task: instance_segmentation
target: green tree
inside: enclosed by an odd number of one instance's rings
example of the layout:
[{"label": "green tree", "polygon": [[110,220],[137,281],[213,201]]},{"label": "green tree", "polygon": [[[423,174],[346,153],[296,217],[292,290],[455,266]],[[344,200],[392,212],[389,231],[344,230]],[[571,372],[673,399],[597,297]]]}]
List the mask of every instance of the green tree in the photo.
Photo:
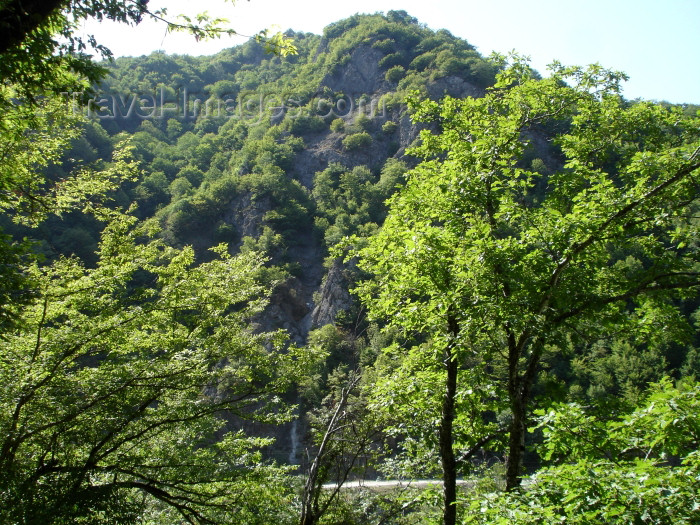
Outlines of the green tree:
[{"label": "green tree", "polygon": [[385,134],[390,135],[394,133],[398,127],[398,125],[393,121],[386,121],[382,126],[382,130]]},{"label": "green tree", "polygon": [[697,523],[700,518],[700,458],[697,451],[700,441],[700,385],[696,382],[687,382],[676,387],[666,378],[651,386],[644,399],[635,410],[621,414],[607,414],[603,421],[578,404],[562,404],[538,413],[537,428],[544,433],[543,456],[551,464],[537,472],[527,489],[521,492],[493,494],[471,499],[465,523],[476,524],[508,523],[512,525],[567,522],[575,524],[604,523],[615,525],[642,523],[670,525]]},{"label": "green tree", "polygon": [[405,69],[402,65],[397,65],[392,67],[386,72],[385,77],[388,82],[394,83],[398,83],[405,75]]},{"label": "green tree", "polygon": [[[104,58],[111,58],[111,52],[91,35],[84,39],[76,34],[76,30],[82,22],[88,19],[108,19],[130,24],[138,24],[144,19],[149,18],[164,23],[169,31],[187,31],[198,39],[239,34],[228,26],[228,20],[221,18],[213,18],[205,13],[200,14],[193,18],[181,15],[168,19],[167,9],[149,10],[147,1],[135,0],[116,2],[109,0],[8,0],[0,4],[0,26],[2,33],[0,40],[0,74],[5,88],[11,84],[17,92],[0,91],[0,106],[14,105],[13,97],[17,96],[32,102],[41,94],[58,94],[86,89],[104,76],[107,70],[101,65],[93,61],[87,50],[93,50]],[[256,35],[256,39],[264,43],[268,49],[282,55],[293,54],[297,51],[290,39],[280,33],[270,35],[266,29]]]},{"label": "green tree", "polygon": [[342,133],[344,131],[345,127],[345,121],[341,118],[336,118],[331,122],[330,127],[331,131],[338,133]]},{"label": "green tree", "polygon": [[[187,30],[198,38],[236,33],[225,26],[226,20],[212,18],[205,14],[198,16],[194,22],[185,18],[167,20],[165,10],[149,11],[146,1],[130,0],[126,2],[71,0],[27,1],[9,0],[0,3],[0,141],[0,208],[11,208],[36,222],[48,214],[67,209],[82,200],[99,197],[100,190],[105,189],[100,180],[92,184],[77,172],[65,181],[48,178],[46,168],[56,162],[71,140],[80,136],[79,126],[61,94],[87,92],[108,73],[104,66],[94,61],[88,52],[92,50],[103,58],[111,58],[111,53],[92,36],[83,39],[75,33],[85,19],[108,19],[130,24],[138,24],[147,16],[167,24],[168,30]],[[11,306],[5,301],[13,297],[18,301],[27,296],[23,291],[27,288],[15,265],[4,265],[0,271],[0,320],[9,321]],[[280,34],[268,38],[264,31],[257,37],[281,54],[294,53],[290,40]],[[7,252],[0,257],[9,260],[20,253],[7,237],[0,236],[0,251]]]},{"label": "green tree", "polygon": [[[3,155],[0,165],[0,208],[13,222],[28,226],[37,226],[50,215],[61,216],[73,211],[89,211],[102,202],[123,182],[134,178],[137,172],[128,140],[114,151],[111,159],[104,159],[101,170],[80,168],[68,175],[57,169],[60,179],[50,170],[60,163],[62,155],[72,140],[80,135],[80,119],[73,115],[61,100],[38,101],[32,118],[33,128],[29,129],[27,121],[18,113],[4,123],[4,129],[0,134],[0,145]],[[14,244],[9,236],[0,235],[0,251],[5,262],[0,268],[0,325],[9,329],[14,313],[31,294],[31,285],[25,280],[28,276],[19,260],[29,257],[31,252],[29,244]]]},{"label": "green tree", "polygon": [[[693,228],[688,223],[689,210],[697,189],[694,177],[700,167],[699,127],[697,119],[685,118],[681,112],[648,102],[628,103],[619,94],[619,82],[625,76],[599,67],[565,68],[555,64],[551,78],[541,79],[520,59],[507,66],[504,60],[495,86],[481,99],[412,102],[418,120],[438,123],[438,132],[422,131],[422,144],[412,152],[425,159],[408,177],[407,187],[390,201],[390,212],[381,232],[360,253],[360,266],[376,277],[358,288],[372,316],[429,339],[419,354],[425,368],[438,366],[442,380],[438,441],[444,480],[444,524],[456,523],[455,488],[457,465],[455,449],[464,445],[453,438],[460,373],[468,381],[494,385],[508,394],[507,489],[514,490],[520,483],[527,423],[532,401],[532,392],[544,350],[564,343],[566,338],[626,329],[655,330],[654,318],[674,307],[667,301],[675,295],[693,293],[699,285]],[[544,175],[520,166],[519,161],[532,134],[541,133],[545,124],[557,131],[555,139],[565,160],[556,173]],[[470,446],[490,438],[487,425],[484,435],[471,437]],[[396,381],[395,389],[410,394],[409,383]],[[628,254],[635,254],[640,264],[625,264]],[[426,394],[418,389],[421,404]]]},{"label": "green tree", "polygon": [[142,242],[149,229],[122,214],[101,212],[101,219],[109,221],[100,243],[96,268],[86,270],[76,258],[61,258],[52,265],[28,267],[38,292],[22,313],[17,328],[0,342],[0,470],[0,520],[4,523],[131,523],[154,508],[170,509],[189,523],[260,523],[259,514],[268,519],[285,492],[263,486],[286,486],[280,479],[284,472],[263,462],[259,450],[271,440],[250,436],[225,422],[231,418],[269,422],[285,421],[290,413],[276,395],[287,390],[291,378],[300,376],[303,357],[293,349],[284,353],[285,336],[281,333],[254,333],[250,323],[266,304],[266,290],[256,281],[263,261],[255,252],[231,258],[223,245],[214,249],[219,258],[195,267],[192,249],[174,250],[155,240]]},{"label": "green tree", "polygon": [[173,201],[177,200],[192,193],[192,185],[189,180],[185,177],[176,177],[170,184],[168,190],[170,194]]}]

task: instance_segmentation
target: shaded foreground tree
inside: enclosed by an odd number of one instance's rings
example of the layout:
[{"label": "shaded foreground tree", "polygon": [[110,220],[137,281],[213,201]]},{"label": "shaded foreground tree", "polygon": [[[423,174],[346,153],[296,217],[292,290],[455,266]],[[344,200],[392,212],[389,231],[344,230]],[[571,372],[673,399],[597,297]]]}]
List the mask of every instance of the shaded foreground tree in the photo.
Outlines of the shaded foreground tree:
[{"label": "shaded foreground tree", "polygon": [[[416,120],[435,123],[438,132],[422,131],[422,143],[411,152],[425,160],[409,174],[407,186],[390,200],[390,213],[381,231],[359,252],[360,266],[375,276],[358,288],[372,316],[408,332],[423,334],[429,341],[411,350],[389,381],[405,403],[425,404],[427,392],[400,370],[405,366],[432,371],[441,377],[442,386],[435,394],[440,413],[437,439],[444,479],[444,524],[456,523],[456,448],[465,448],[464,438],[455,439],[459,400],[478,391],[506,393],[508,402],[507,489],[512,490],[520,485],[526,429],[532,403],[532,391],[545,349],[554,350],[565,341],[613,330],[635,329],[643,333],[664,328],[656,320],[677,313],[671,298],[695,293],[699,284],[696,226],[692,222],[700,163],[700,121],[684,116],[681,111],[646,102],[625,102],[618,85],[625,76],[596,66],[566,68],[555,64],[550,78],[540,79],[517,56],[510,65],[503,58],[496,85],[481,99],[412,102]],[[521,161],[529,144],[548,135],[553,137],[562,160],[535,171]],[[493,426],[481,425],[465,445],[491,441]],[[497,412],[497,396],[479,398]]]},{"label": "shaded foreground tree", "polygon": [[557,404],[549,410],[537,412],[537,427],[544,433],[543,458],[551,464],[536,472],[527,491],[493,494],[480,498],[467,497],[471,512],[466,516],[465,523],[474,525],[506,522],[513,525],[564,522],[576,524],[603,523],[614,525],[626,525],[632,523],[652,523],[656,525],[696,524],[700,518],[700,383],[683,379],[676,388],[667,377],[658,383],[651,385],[645,398],[634,411],[620,414],[607,414],[604,420],[594,415],[590,409],[577,404]]},{"label": "shaded foreground tree", "polygon": [[[213,18],[204,12],[193,19],[182,15],[171,17],[165,9],[150,10],[147,0],[116,1],[112,0],[5,0],[0,3],[0,208],[12,208],[18,203],[35,211],[46,203],[38,195],[60,191],[57,182],[46,176],[46,166],[53,162],[76,135],[75,119],[66,114],[65,106],[70,93],[83,93],[85,98],[108,71],[103,64],[93,60],[92,53],[103,59],[111,59],[112,53],[92,35],[80,36],[80,25],[88,19],[111,20],[135,26],[147,17],[164,23],[168,30],[189,32],[198,39],[237,34],[228,24],[228,19]],[[0,258],[9,263],[0,266],[0,329],[12,324],[10,302],[21,303],[27,295],[27,284],[16,263],[27,253],[19,246],[13,246],[11,240],[0,233]],[[284,55],[297,53],[290,39],[280,33],[273,35],[261,30],[255,37],[271,52]]]},{"label": "shaded foreground tree", "polygon": [[288,388],[291,378],[298,377],[305,360],[293,348],[283,352],[286,337],[281,333],[255,333],[252,321],[266,304],[266,292],[256,280],[263,262],[254,254],[229,257],[224,246],[217,247],[217,259],[195,267],[192,249],[174,250],[155,240],[148,241],[149,229],[116,212],[100,211],[101,219],[108,220],[99,249],[99,262],[94,269],[85,269],[77,259],[63,258],[50,265],[27,268],[37,291],[31,303],[22,310],[16,326],[0,342],[0,523],[131,523],[149,516],[156,522],[221,523],[266,523],[281,508],[283,471],[261,460],[260,449],[271,441],[246,434],[227,423],[229,417],[273,423],[286,420],[289,413],[277,396]]},{"label": "shaded foreground tree", "polygon": [[[255,334],[251,322],[265,304],[266,292],[257,281],[262,261],[254,254],[230,258],[220,246],[217,260],[195,268],[192,249],[176,251],[151,238],[152,231],[129,217],[99,208],[97,217],[107,223],[95,268],[86,269],[75,259],[61,259],[50,265],[27,264],[29,250],[0,235],[0,329],[0,383],[0,523],[132,523],[140,519],[168,523],[258,522],[260,515],[269,517],[284,491],[270,489],[283,471],[262,462],[259,450],[270,441],[231,430],[227,417],[273,422],[287,418],[287,410],[276,397],[298,373],[303,360],[295,360],[295,351],[283,353],[284,337],[280,333]],[[118,184],[123,170],[135,177],[134,164],[123,157],[99,163],[100,172],[82,169],[58,181],[49,170],[81,128],[60,93],[89,90],[107,71],[93,60],[90,51],[108,59],[112,54],[92,36],[82,39],[75,32],[82,20],[97,18],[136,24],[149,15],[168,24],[168,30],[187,30],[199,38],[233,33],[222,20],[205,16],[167,21],[165,11],[148,11],[147,1],[100,1],[66,0],[45,2],[8,0],[0,3],[0,205],[15,220],[39,224],[48,214],[82,210],[92,212]],[[286,38],[257,36],[281,55],[295,51]]]},{"label": "shaded foreground tree", "polygon": [[[108,60],[113,54],[94,35],[80,36],[80,25],[88,19],[109,20],[135,25],[148,18],[160,21],[171,31],[187,31],[198,39],[237,34],[224,19],[211,17],[205,13],[192,18],[168,15],[165,9],[150,10],[147,0],[5,0],[0,3],[0,208],[9,210],[14,221],[18,218],[17,212],[30,215],[34,223],[57,211],[46,197],[61,192],[70,184],[72,196],[64,201],[63,212],[83,198],[79,196],[76,181],[84,183],[83,188],[91,186],[90,180],[81,180],[81,173],[71,174],[69,184],[50,176],[48,167],[59,160],[60,156],[81,131],[67,105],[70,93],[83,93],[86,97],[107,72],[104,64],[93,61],[93,55]],[[0,233],[0,258],[5,264],[0,265],[0,331],[13,325],[12,310],[29,297],[28,284],[23,274],[17,271],[27,253],[26,246],[12,243],[12,239]],[[264,30],[255,35],[270,51],[282,55],[295,53],[295,48],[290,39],[281,34],[270,35]],[[90,198],[99,190],[92,186]]]},{"label": "shaded foreground tree", "polygon": [[335,456],[342,455],[342,449],[333,446],[333,441],[338,440],[333,434],[339,434],[344,428],[353,427],[352,423],[345,422],[348,412],[346,408],[352,391],[356,388],[360,378],[360,374],[353,374],[348,380],[347,385],[342,387],[328,420],[321,429],[322,435],[315,455],[308,468],[307,476],[302,495],[302,506],[300,520],[300,525],[315,525],[337,496],[353,465],[341,472],[342,479],[338,481],[337,489],[332,491],[331,495],[320,504],[320,500],[323,488],[323,483],[328,480],[328,474]]},{"label": "shaded foreground tree", "polygon": [[[103,59],[112,59],[112,52],[93,35],[81,36],[79,30],[81,23],[90,19],[114,21],[136,26],[146,19],[162,22],[169,31],[183,31],[191,34],[198,40],[240,34],[229,26],[229,19],[213,18],[205,12],[192,17],[184,15],[170,16],[166,8],[150,10],[148,0],[4,0],[0,5],[0,75],[3,87],[12,86],[20,98],[32,101],[40,95],[84,90],[100,80],[107,72],[104,66],[94,61],[90,53],[94,53]],[[269,51],[284,56],[297,53],[291,39],[280,33],[272,35],[265,29],[255,35],[256,40],[264,44]],[[13,104],[12,96],[0,89],[0,107]]]}]

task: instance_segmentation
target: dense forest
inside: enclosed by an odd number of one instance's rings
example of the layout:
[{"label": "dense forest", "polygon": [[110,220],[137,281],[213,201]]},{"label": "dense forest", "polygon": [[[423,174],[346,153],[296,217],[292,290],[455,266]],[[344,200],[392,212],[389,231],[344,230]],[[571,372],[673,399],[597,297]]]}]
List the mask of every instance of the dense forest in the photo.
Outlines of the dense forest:
[{"label": "dense forest", "polygon": [[82,41],[75,33],[76,24],[87,18],[107,18],[135,25],[149,16],[200,38],[231,32],[217,20],[177,21],[141,2],[66,0],[0,3],[0,107],[0,383],[0,524],[527,524],[531,523],[700,524],[700,199],[700,107],[623,98],[624,73],[601,68],[555,65],[544,76],[519,55],[482,57],[471,44],[443,30],[433,31],[403,11],[356,15],[327,26],[322,34],[265,34],[212,56],[151,55],[113,59],[97,40]]}]

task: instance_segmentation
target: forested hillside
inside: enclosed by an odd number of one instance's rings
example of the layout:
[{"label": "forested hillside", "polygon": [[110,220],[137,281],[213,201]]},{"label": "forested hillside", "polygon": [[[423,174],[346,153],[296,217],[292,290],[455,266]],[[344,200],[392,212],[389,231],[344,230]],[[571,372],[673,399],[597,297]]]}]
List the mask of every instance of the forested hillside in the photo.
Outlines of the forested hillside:
[{"label": "forested hillside", "polygon": [[[297,51],[285,56],[261,39],[202,58],[156,53],[98,63],[99,73],[57,60],[45,69],[22,61],[26,79],[5,71],[2,97],[2,237],[0,379],[7,387],[0,399],[0,524],[59,523],[301,523],[697,523],[700,519],[700,400],[698,202],[700,108],[626,100],[619,93],[625,75],[602,68],[557,66],[544,78],[519,56],[483,58],[467,41],[428,28],[402,10],[355,16],[327,26],[322,35],[287,32]],[[429,489],[344,490],[345,481],[441,479]],[[31,33],[2,56],[19,61],[41,37]],[[123,16],[136,21],[149,13],[142,7]]]},{"label": "forested hillside", "polygon": [[[494,69],[469,44],[446,33],[429,31],[403,12],[387,16],[357,16],[328,27],[323,36],[294,34],[298,55],[282,58],[269,54],[255,41],[210,57],[167,56],[156,52],[150,56],[117,59],[89,105],[79,107],[88,117],[84,133],[65,154],[60,170],[52,169],[51,177],[61,178],[77,166],[98,163],[127,141],[144,174],[137,180],[121,186],[115,200],[121,206],[137,205],[137,217],[157,221],[168,244],[175,246],[193,245],[200,256],[217,243],[229,242],[236,250],[261,250],[272,257],[272,263],[298,279],[288,283],[280,319],[299,341],[304,341],[310,325],[300,323],[311,312],[312,294],[321,291],[322,263],[332,246],[349,234],[370,234],[383,220],[385,199],[392,193],[410,161],[403,152],[418,135],[408,116],[403,97],[415,88],[426,94],[478,95],[493,79]],[[89,219],[76,218],[47,226],[47,253],[76,254],[89,263],[95,250],[100,228]],[[331,304],[314,315],[325,323],[332,320],[337,305]]]}]

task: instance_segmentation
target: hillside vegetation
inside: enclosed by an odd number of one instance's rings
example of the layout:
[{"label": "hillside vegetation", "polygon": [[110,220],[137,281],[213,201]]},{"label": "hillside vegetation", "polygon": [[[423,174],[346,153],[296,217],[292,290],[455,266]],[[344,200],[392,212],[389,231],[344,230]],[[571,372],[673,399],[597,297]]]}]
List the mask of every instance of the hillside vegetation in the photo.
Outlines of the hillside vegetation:
[{"label": "hillside vegetation", "polygon": [[[555,67],[545,79],[518,56],[485,58],[469,43],[443,30],[433,31],[402,10],[355,16],[330,24],[321,35],[288,32],[297,52],[283,57],[255,40],[208,57],[153,54],[100,63],[107,73],[100,83],[80,84],[61,61],[45,91],[8,74],[0,102],[11,111],[0,120],[2,199],[0,382],[8,386],[0,396],[0,524],[63,523],[145,524],[558,523],[697,523],[700,519],[700,355],[698,335],[698,175],[700,171],[700,114],[697,107],[624,100],[619,91],[625,75],[599,67]],[[442,486],[378,491],[342,489],[343,482],[360,479],[441,479]]]}]

